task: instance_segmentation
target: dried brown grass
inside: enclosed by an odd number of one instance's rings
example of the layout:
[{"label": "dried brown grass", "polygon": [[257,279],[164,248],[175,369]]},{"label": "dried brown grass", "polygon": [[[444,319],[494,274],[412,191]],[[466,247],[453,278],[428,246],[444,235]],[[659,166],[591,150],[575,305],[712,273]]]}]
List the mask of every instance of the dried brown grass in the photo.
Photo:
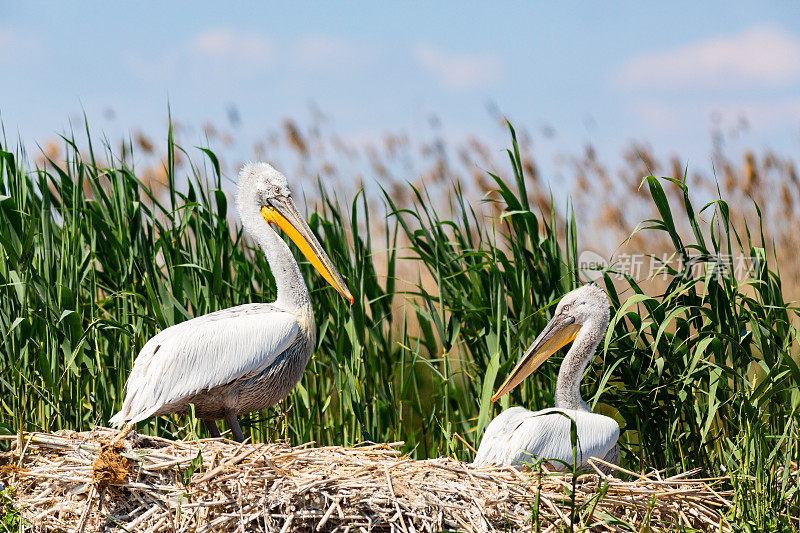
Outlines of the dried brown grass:
[{"label": "dried brown grass", "polygon": [[573,481],[571,474],[544,474],[511,468],[478,468],[447,458],[418,461],[403,456],[396,448],[401,443],[364,445],[357,448],[238,444],[221,438],[190,442],[169,440],[130,433],[122,438],[113,430],[97,429],[93,432],[52,434],[29,433],[4,438],[12,441],[11,451],[0,454],[0,462],[17,466],[4,469],[0,482],[14,490],[14,506],[36,531],[355,531],[536,531],[535,511],[541,531],[557,531],[571,527],[590,527],[592,531],[618,531],[622,522],[653,531],[673,530],[682,526],[706,530],[729,531],[724,515],[730,508],[730,492],[718,488],[725,480],[692,478],[696,471],[663,479],[657,471],[644,475],[620,470],[619,475],[630,480],[585,473]]}]

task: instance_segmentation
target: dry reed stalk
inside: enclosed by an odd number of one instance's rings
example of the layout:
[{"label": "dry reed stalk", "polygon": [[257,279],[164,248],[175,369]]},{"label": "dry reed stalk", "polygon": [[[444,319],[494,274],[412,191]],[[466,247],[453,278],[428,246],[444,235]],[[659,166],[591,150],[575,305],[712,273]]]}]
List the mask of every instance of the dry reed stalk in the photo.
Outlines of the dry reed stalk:
[{"label": "dry reed stalk", "polygon": [[[671,530],[677,523],[703,530],[730,531],[724,517],[731,506],[731,492],[716,486],[724,484],[724,479],[691,479],[686,473],[663,479],[660,472],[633,475],[632,482],[600,474],[582,474],[574,482],[569,474],[540,474],[513,468],[478,468],[447,458],[416,461],[403,456],[397,448],[401,443],[363,445],[355,448],[298,446],[280,444],[239,444],[223,439],[205,439],[197,442],[173,441],[131,433],[121,440],[118,432],[100,428],[85,433],[25,434],[26,450],[20,459],[16,447],[0,455],[0,463],[21,466],[2,470],[0,481],[14,491],[14,506],[36,531],[251,531],[359,531],[426,532],[452,529],[475,531],[535,531],[532,513],[537,506],[541,530],[557,531],[572,525],[599,531],[619,531],[619,520],[654,531]],[[120,465],[127,465],[127,475],[117,476]]]}]

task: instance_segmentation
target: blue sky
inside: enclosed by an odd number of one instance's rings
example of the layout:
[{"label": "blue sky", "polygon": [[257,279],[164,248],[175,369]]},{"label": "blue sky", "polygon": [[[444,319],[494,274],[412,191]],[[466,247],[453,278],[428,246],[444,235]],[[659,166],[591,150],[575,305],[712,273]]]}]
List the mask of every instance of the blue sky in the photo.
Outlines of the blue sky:
[{"label": "blue sky", "polygon": [[[709,167],[711,115],[716,112],[723,127],[732,128],[744,117],[750,126],[735,142],[754,149],[771,148],[793,158],[800,147],[800,4],[789,2],[550,3],[452,2],[426,3],[286,2],[0,2],[0,111],[7,133],[40,142],[65,129],[85,109],[92,127],[115,137],[137,129],[163,136],[168,101],[175,119],[191,124],[224,123],[229,105],[236,104],[242,116],[241,136],[254,139],[286,118],[308,118],[311,101],[327,114],[338,134],[356,139],[391,130],[411,134],[425,129],[431,112],[440,116],[444,130],[455,138],[475,134],[505,147],[505,136],[487,110],[488,101],[533,135],[538,157],[551,160],[561,153],[578,154],[585,143],[594,143],[602,159],[613,161],[632,140],[648,141],[659,155],[680,154],[692,166]],[[541,131],[545,124],[557,132],[551,139]],[[253,157],[243,142],[240,157]],[[104,111],[114,109],[113,120]]]}]

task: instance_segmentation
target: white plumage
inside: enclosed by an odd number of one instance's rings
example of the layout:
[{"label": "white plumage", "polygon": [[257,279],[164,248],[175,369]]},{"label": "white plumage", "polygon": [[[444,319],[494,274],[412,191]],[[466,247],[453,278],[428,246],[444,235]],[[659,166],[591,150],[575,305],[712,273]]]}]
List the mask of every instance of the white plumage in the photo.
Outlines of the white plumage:
[{"label": "white plumage", "polygon": [[237,441],[244,438],[237,419],[237,415],[267,408],[284,399],[300,379],[316,343],[316,327],[307,288],[289,248],[272,227],[277,226],[287,234],[321,275],[352,304],[353,299],[339,274],[295,206],[285,177],[265,162],[245,165],[240,174],[237,205],[245,230],[258,242],[269,262],[278,292],[276,302],[249,304],[213,312],[167,328],[150,339],[137,356],[126,386],[127,392],[121,410],[109,420],[115,426],[141,421],[153,416],[185,412],[192,403],[212,436],[220,436],[215,420],[225,419]]},{"label": "white plumage", "polygon": [[616,421],[603,415],[577,410],[549,408],[535,412],[519,407],[513,407],[504,411],[491,422],[485,432],[474,461],[475,465],[521,465],[530,464],[541,458],[547,459],[555,470],[566,470],[573,462],[573,451],[570,422],[575,421],[577,437],[575,450],[579,470],[588,468],[588,458],[612,459],[620,429]]},{"label": "white plumage", "polygon": [[291,344],[300,332],[296,316],[279,310],[268,304],[248,304],[204,315],[170,327],[157,334],[146,343],[136,359],[127,383],[128,394],[119,413],[110,419],[110,424],[118,426],[126,422],[135,423],[155,415],[159,410],[200,392],[258,374],[271,365]]},{"label": "white plumage", "polygon": [[[588,459],[594,457],[616,464],[618,460],[619,425],[614,419],[592,412],[580,396],[580,382],[584,371],[604,334],[609,322],[609,304],[604,292],[598,286],[589,284],[575,290],[565,296],[559,303],[552,319],[531,346],[492,399],[494,401],[514,388],[555,352],[570,342],[574,342],[561,365],[556,384],[555,407],[534,412],[520,407],[509,408],[493,419],[483,434],[473,465],[523,465],[543,460],[556,470],[570,470],[574,463],[578,469],[590,469]],[[574,421],[575,438],[572,431]]]}]

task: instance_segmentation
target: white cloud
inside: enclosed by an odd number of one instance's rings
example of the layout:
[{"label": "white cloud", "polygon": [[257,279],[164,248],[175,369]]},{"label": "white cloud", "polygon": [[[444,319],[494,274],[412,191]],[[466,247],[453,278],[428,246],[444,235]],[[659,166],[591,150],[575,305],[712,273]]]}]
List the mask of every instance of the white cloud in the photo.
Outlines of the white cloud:
[{"label": "white cloud", "polygon": [[273,67],[277,56],[268,37],[259,33],[223,27],[210,29],[202,31],[160,56],[144,56],[137,51],[126,54],[125,60],[129,68],[139,77],[144,80],[161,82],[177,78],[189,76],[212,77],[220,80],[229,80],[233,78],[246,78],[256,76]]},{"label": "white cloud", "polygon": [[495,84],[503,73],[504,67],[502,60],[496,56],[488,53],[476,54],[459,54],[446,51],[427,45],[420,45],[415,50],[414,56],[418,63],[439,81],[444,86],[456,89],[468,89],[484,87]]},{"label": "white cloud", "polygon": [[259,33],[228,27],[220,27],[201,31],[176,47],[160,56],[146,57],[136,52],[127,54],[126,61],[130,69],[143,79],[158,80],[173,78],[192,72],[221,79],[256,77],[276,67],[288,67],[291,71],[300,69],[308,71],[352,70],[367,64],[377,56],[372,49],[360,48],[341,38],[318,35],[310,35],[295,41],[276,44],[266,35]]},{"label": "white cloud", "polygon": [[189,50],[201,59],[217,61],[233,62],[244,65],[248,64],[256,68],[263,68],[269,66],[274,60],[273,46],[268,38],[262,34],[228,28],[217,28],[204,31],[195,36],[189,44]]},{"label": "white cloud", "polygon": [[0,63],[24,62],[30,65],[34,62],[41,60],[44,56],[42,43],[34,39],[31,35],[9,28],[4,28],[0,27]]},{"label": "white cloud", "polygon": [[630,60],[617,71],[613,81],[617,86],[633,88],[659,88],[670,89],[699,88],[714,89],[746,86],[767,87],[780,86],[800,79],[800,38],[776,28],[756,27],[734,36],[704,40],[672,50],[657,53],[641,55]]},{"label": "white cloud", "polygon": [[371,50],[363,47],[359,47],[341,38],[322,35],[310,35],[301,39],[295,44],[291,55],[296,65],[312,70],[349,69],[362,66],[372,61],[376,54]]}]

